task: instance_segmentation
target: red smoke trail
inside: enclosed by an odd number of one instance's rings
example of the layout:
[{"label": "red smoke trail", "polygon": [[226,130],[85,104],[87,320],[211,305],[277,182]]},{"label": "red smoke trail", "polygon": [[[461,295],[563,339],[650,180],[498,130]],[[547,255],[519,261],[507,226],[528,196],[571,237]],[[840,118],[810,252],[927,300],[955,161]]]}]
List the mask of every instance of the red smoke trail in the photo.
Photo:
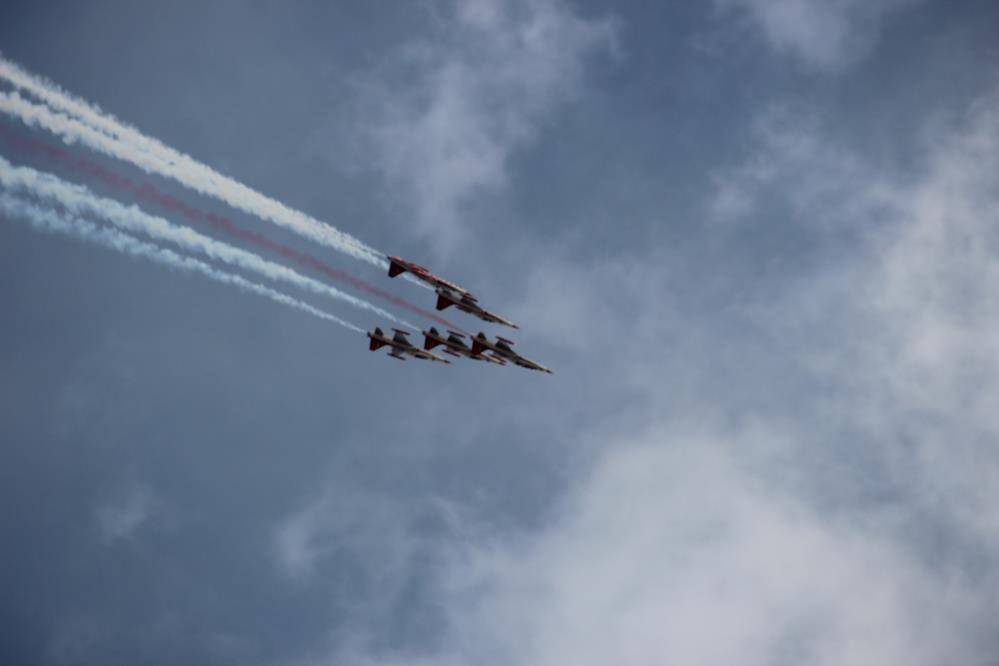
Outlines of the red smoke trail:
[{"label": "red smoke trail", "polygon": [[37,139],[18,136],[0,125],[0,133],[8,143],[20,148],[39,152],[71,169],[91,175],[110,187],[129,192],[139,199],[151,202],[165,209],[179,213],[191,221],[206,225],[261,248],[268,250],[297,263],[315,270],[335,280],[346,283],[359,290],[379,297],[397,306],[439,323],[449,328],[465,333],[462,329],[431,311],[419,307],[389,292],[325,263],[316,257],[270,239],[259,232],[239,228],[228,218],[194,208],[176,198],[158,191],[150,183],[139,183],[85,158],[75,156],[63,149]]}]

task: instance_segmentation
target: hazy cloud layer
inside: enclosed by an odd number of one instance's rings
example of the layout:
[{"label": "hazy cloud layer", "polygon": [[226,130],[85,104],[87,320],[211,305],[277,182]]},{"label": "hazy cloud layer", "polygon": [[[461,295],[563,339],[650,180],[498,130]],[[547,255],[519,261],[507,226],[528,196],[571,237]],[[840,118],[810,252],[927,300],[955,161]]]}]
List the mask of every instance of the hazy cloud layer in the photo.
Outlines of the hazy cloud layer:
[{"label": "hazy cloud layer", "polygon": [[[260,191],[382,248],[418,244],[432,268],[477,291],[487,305],[521,323],[516,349],[556,369],[544,377],[514,368],[400,363],[370,352],[362,336],[251,295],[0,220],[0,300],[8,317],[0,335],[0,590],[0,662],[62,665],[103,663],[284,665],[495,664],[992,664],[999,649],[997,393],[999,139],[992,10],[985,1],[927,4],[906,14],[907,3],[624,3],[610,20],[594,2],[304,3],[273,8],[230,2],[145,5],[68,4],[51,13],[12,1],[0,13],[3,54]],[[254,230],[261,221],[100,155],[86,157]],[[4,159],[76,180],[43,156],[0,143]],[[400,297],[431,296],[357,263]],[[777,51],[725,40],[757,32]],[[4,131],[51,138],[0,118]],[[268,225],[279,242],[305,242]]]},{"label": "hazy cloud layer", "polygon": [[917,3],[917,0],[715,0],[715,5],[725,14],[745,17],[774,51],[795,57],[811,68],[830,71],[840,70],[862,59],[872,47],[878,36],[882,21],[894,12]]},{"label": "hazy cloud layer", "polygon": [[594,20],[580,17],[573,6],[561,0],[518,0],[514,2],[475,0],[467,2],[429,4],[434,20],[434,36],[413,40],[395,53],[363,83],[363,111],[368,119],[367,132],[375,161],[407,221],[406,229],[423,236],[433,235],[437,246],[450,247],[468,231],[468,221],[461,218],[461,207],[474,195],[483,196],[503,186],[507,179],[507,161],[514,151],[525,146],[545,124],[558,122],[553,113],[580,94],[587,60],[608,51],[614,41],[614,23],[607,19]]},{"label": "hazy cloud layer", "polygon": [[127,539],[149,519],[154,509],[155,501],[149,488],[133,483],[119,490],[95,508],[95,518],[103,538],[109,545],[119,540]]},{"label": "hazy cloud layer", "polygon": [[[666,420],[640,431],[618,421],[589,473],[561,503],[550,524],[537,533],[497,539],[487,535],[454,544],[440,591],[451,626],[441,650],[420,661],[418,653],[374,658],[375,663],[608,663],[889,664],[988,663],[997,648],[993,618],[999,610],[996,579],[999,526],[995,517],[999,422],[992,409],[999,388],[996,343],[999,192],[990,176],[999,160],[999,119],[992,94],[976,103],[957,128],[935,133],[927,142],[915,181],[891,173],[877,179],[864,159],[830,143],[817,123],[803,123],[780,132],[763,117],[754,157],[719,180],[721,201],[737,188],[746,200],[737,209],[745,224],[763,225],[755,202],[769,186],[786,191],[785,174],[796,176],[787,198],[800,225],[810,224],[807,212],[822,209],[824,225],[847,232],[867,227],[850,254],[793,279],[781,293],[760,294],[740,311],[744,326],[770,331],[772,343],[762,352],[775,360],[787,355],[808,383],[825,387],[805,400],[784,394],[785,408],[762,413],[700,395],[701,419],[654,400],[651,408]],[[654,331],[637,335],[642,354],[616,356],[628,369],[659,360]],[[717,344],[727,334],[675,318],[671,327],[682,335],[710,335]],[[561,312],[577,323],[601,306],[595,302]],[[587,293],[601,294],[599,279],[575,274]],[[339,655],[350,663],[372,663],[372,657],[354,651]],[[661,380],[649,378],[646,391],[662,397]],[[655,290],[646,296],[667,303],[670,297]]]}]

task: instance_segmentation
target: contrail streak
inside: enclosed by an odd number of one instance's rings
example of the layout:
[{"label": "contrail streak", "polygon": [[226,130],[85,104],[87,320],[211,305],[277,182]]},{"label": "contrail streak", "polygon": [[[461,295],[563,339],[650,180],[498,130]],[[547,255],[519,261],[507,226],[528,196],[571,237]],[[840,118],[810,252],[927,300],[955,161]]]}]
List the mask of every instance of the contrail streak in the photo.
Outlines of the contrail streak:
[{"label": "contrail streak", "polygon": [[[315,240],[341,249],[340,245],[348,245],[384,265],[384,255],[349,235],[265,196],[215,171],[209,167],[118,120],[112,115],[78,97],[71,95],[53,83],[32,74],[0,55],[0,76],[16,87],[35,96],[53,109],[62,111],[108,137],[130,145],[139,151],[157,159],[213,186],[229,197],[257,209],[256,215],[271,216],[271,221],[289,226],[299,225],[316,236]],[[240,208],[231,201],[224,199],[231,205]]]},{"label": "contrail streak", "polygon": [[68,142],[78,142],[100,153],[131,163],[144,171],[170,178],[202,194],[215,197],[233,207],[290,229],[314,241],[331,247],[378,266],[388,266],[381,254],[352,237],[297,211],[291,209],[211,170],[190,158],[177,153],[175,158],[166,158],[157,152],[142,150],[120,139],[97,130],[79,120],[30,102],[14,93],[0,93],[0,110],[19,119],[28,126],[43,128],[61,137]]},{"label": "contrail streak", "polygon": [[58,164],[93,177],[108,187],[127,192],[141,201],[147,201],[173,213],[179,214],[192,223],[208,226],[238,240],[243,241],[296,263],[302,267],[320,272],[326,277],[386,301],[392,305],[437,322],[451,329],[464,332],[461,328],[431,310],[417,306],[387,290],[376,286],[315,256],[276,241],[257,231],[240,228],[229,219],[212,212],[200,210],[172,196],[160,192],[148,183],[137,182],[102,165],[36,138],[22,137],[0,125],[0,137],[13,147],[41,153]]},{"label": "contrail streak", "polygon": [[157,240],[171,243],[189,252],[196,252],[213,259],[257,273],[272,280],[288,282],[298,287],[348,303],[417,330],[416,326],[397,318],[386,311],[371,304],[281,265],[266,260],[252,253],[205,236],[189,228],[172,224],[165,219],[150,215],[135,206],[126,206],[114,200],[96,196],[85,187],[67,183],[55,176],[26,167],[16,167],[0,156],[0,185],[16,193],[29,194],[40,199],[47,199],[74,214],[107,220],[127,232],[144,234]]},{"label": "contrail streak", "polygon": [[177,269],[197,273],[215,281],[257,294],[325,320],[333,322],[357,333],[364,333],[364,329],[285,294],[237,275],[220,270],[202,261],[179,254],[171,250],[133,237],[116,229],[99,226],[81,218],[58,213],[54,210],[43,208],[7,193],[0,193],[0,214],[6,217],[26,220],[35,228],[39,230],[73,237],[133,256],[147,259]]},{"label": "contrail streak", "polygon": [[[131,163],[148,172],[168,177],[202,194],[213,196],[235,208],[290,229],[314,241],[334,248],[376,266],[387,267],[385,255],[352,236],[268,197],[149,137],[82,100],[66,93],[55,85],[31,74],[0,56],[0,76],[15,86],[37,97],[54,109],[65,112],[68,116],[28,102],[15,93],[0,93],[0,110],[19,118],[26,124],[44,128],[68,141],[78,141],[97,151]],[[406,276],[412,283],[425,286],[410,276]]]}]

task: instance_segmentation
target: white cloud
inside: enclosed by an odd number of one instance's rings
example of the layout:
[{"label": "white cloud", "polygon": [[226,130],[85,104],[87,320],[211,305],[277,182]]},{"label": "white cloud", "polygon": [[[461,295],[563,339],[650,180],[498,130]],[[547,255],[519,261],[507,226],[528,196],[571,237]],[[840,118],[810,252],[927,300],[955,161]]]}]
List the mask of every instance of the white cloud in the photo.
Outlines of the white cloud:
[{"label": "white cloud", "polygon": [[795,56],[809,66],[821,70],[838,70],[858,61],[870,50],[880,31],[880,23],[890,14],[912,4],[919,0],[715,0],[715,6],[727,13],[737,13],[746,17],[762,34],[769,46],[778,52]]},{"label": "white cloud", "polygon": [[136,484],[131,484],[111,498],[102,502],[96,507],[94,515],[103,540],[107,544],[129,539],[148,520],[152,513],[155,505],[154,497],[147,487]]},{"label": "white cloud", "polygon": [[563,0],[468,0],[445,4],[436,40],[411,43],[397,58],[366,82],[363,109],[374,158],[401,203],[413,211],[410,220],[419,235],[439,234],[438,242],[451,247],[463,230],[461,208],[472,196],[501,188],[506,180],[506,163],[512,153],[527,144],[560,105],[579,95],[587,57],[613,43],[613,25],[610,21],[581,19]]},{"label": "white cloud", "polygon": [[454,617],[461,653],[457,663],[584,664],[627,663],[767,664],[784,663],[844,664],[934,664],[963,653],[969,594],[959,578],[938,580],[871,524],[838,523],[815,513],[795,499],[769,488],[737,464],[745,450],[761,446],[753,439],[774,434],[741,432],[718,436],[665,430],[613,451],[567,504],[566,516],[537,540],[476,554],[470,580],[488,590],[474,605],[475,614]]},{"label": "white cloud", "polygon": [[318,543],[323,525],[323,513],[330,510],[325,499],[320,499],[305,507],[285,520],[277,529],[273,538],[277,561],[285,574],[294,578],[304,578],[314,573],[315,562],[320,553]]},{"label": "white cloud", "polygon": [[[881,174],[861,156],[830,143],[816,124],[762,130],[756,162],[730,173],[730,184],[745,195],[736,215],[742,224],[766,226],[760,191],[781,192],[781,174],[794,174],[796,187],[786,187],[789,209],[823,212],[822,225],[871,229],[846,257],[788,276],[785,288],[751,297],[740,311],[747,324],[769,332],[773,343],[760,363],[775,365],[789,358],[810,388],[804,396],[766,382],[766,377],[744,378],[758,392],[784,392],[774,411],[755,413],[725,402],[724,394],[701,395],[699,413],[662,400],[674,376],[641,371],[642,355],[614,354],[621,375],[636,370],[647,384],[654,426],[642,429],[617,420],[591,471],[536,534],[483,536],[454,546],[439,597],[449,616],[449,630],[433,655],[340,653],[342,663],[527,664],[893,664],[989,663],[998,647],[993,619],[998,615],[999,491],[999,356],[995,333],[999,327],[999,116],[993,95],[976,106],[962,127],[934,135],[915,179]],[[708,337],[707,348],[733,336],[695,323],[685,334]],[[570,317],[585,321],[586,304],[568,307]],[[711,373],[710,354],[687,361]],[[661,286],[647,282],[649,300],[661,297]]]},{"label": "white cloud", "polygon": [[440,500],[403,501],[386,494],[362,489],[350,482],[331,480],[308,501],[278,524],[271,535],[274,561],[280,574],[296,585],[321,586],[330,591],[339,609],[349,609],[349,616],[338,625],[335,638],[339,644],[363,645],[385,639],[401,605],[407,604],[407,595],[414,585],[432,584],[426,578],[436,565],[441,544],[451,543],[454,536],[449,530],[452,524],[457,524],[453,507]]},{"label": "white cloud", "polygon": [[[376,559],[385,579],[389,578],[389,572],[401,570],[413,546],[407,531],[409,514],[390,499],[363,492],[349,486],[345,487],[331,484],[299,510],[287,517],[275,530],[273,540],[277,562],[282,572],[292,578],[302,581],[311,579],[323,563],[342,556],[359,558],[370,561]],[[384,549],[386,543],[392,544]]]},{"label": "white cloud", "polygon": [[[824,139],[817,123],[807,109],[785,105],[774,105],[753,122],[753,133],[756,145],[753,154],[737,168],[718,174],[715,180],[716,190],[709,206],[710,220],[725,226],[735,224],[755,214],[766,196],[774,203],[787,209],[797,217],[798,223],[814,230],[871,223],[887,203],[888,191],[896,184],[884,182],[885,176],[880,170],[862,160],[848,149]],[[864,196],[854,196],[859,189]]]}]

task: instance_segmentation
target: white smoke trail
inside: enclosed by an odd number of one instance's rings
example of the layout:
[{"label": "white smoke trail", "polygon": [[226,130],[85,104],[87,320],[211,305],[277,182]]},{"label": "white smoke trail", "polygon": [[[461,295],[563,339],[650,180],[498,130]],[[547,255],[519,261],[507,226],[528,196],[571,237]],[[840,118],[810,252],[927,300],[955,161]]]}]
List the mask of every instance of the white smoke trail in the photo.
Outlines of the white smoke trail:
[{"label": "white smoke trail", "polygon": [[[0,76],[16,86],[39,97],[53,108],[32,104],[16,93],[0,93],[0,109],[30,126],[40,127],[60,136],[67,142],[79,142],[96,151],[130,163],[147,172],[170,178],[199,193],[216,198],[237,209],[287,228],[305,237],[382,268],[387,267],[385,255],[351,236],[266,196],[147,136],[83,101],[66,94],[56,86],[29,74],[0,56]],[[71,115],[67,115],[51,109],[58,109]]]},{"label": "white smoke trail", "polygon": [[162,218],[148,214],[135,206],[127,206],[114,200],[97,196],[85,187],[68,183],[53,175],[27,167],[16,167],[0,156],[0,185],[13,192],[26,194],[55,203],[73,214],[104,219],[128,232],[145,234],[157,240],[171,243],[186,251],[200,253],[212,259],[255,272],[272,280],[288,282],[304,289],[345,302],[414,329],[417,327],[368,302],[345,293],[333,287],[303,275],[285,266],[266,260],[255,254],[201,234],[187,227],[174,224]]},{"label": "white smoke trail", "polygon": [[257,294],[325,320],[333,322],[357,333],[364,333],[364,329],[285,294],[237,275],[219,270],[202,261],[179,254],[171,250],[133,237],[116,229],[101,227],[84,219],[44,208],[7,193],[0,193],[0,215],[28,221],[34,228],[47,232],[65,235],[88,241],[132,256],[144,258],[174,268],[200,274],[215,281]]},{"label": "white smoke trail", "polygon": [[[129,127],[98,107],[70,94],[53,82],[28,72],[16,64],[0,56],[0,78],[5,79],[15,87],[29,93],[53,108],[63,111],[111,137],[130,141],[141,149],[146,150],[145,146],[157,143],[154,139],[148,139],[137,131]],[[163,151],[170,151],[166,146],[160,146]]]},{"label": "white smoke trail", "polygon": [[146,172],[168,177],[202,194],[216,198],[235,208],[290,229],[314,241],[337,249],[357,258],[382,267],[388,266],[381,254],[356,239],[310,217],[292,209],[218,173],[188,157],[163,147],[173,155],[164,155],[159,151],[139,150],[130,143],[100,131],[81,121],[27,101],[16,93],[0,93],[0,110],[18,118],[27,125],[45,129],[69,142],[79,142],[96,151],[134,165]]}]

